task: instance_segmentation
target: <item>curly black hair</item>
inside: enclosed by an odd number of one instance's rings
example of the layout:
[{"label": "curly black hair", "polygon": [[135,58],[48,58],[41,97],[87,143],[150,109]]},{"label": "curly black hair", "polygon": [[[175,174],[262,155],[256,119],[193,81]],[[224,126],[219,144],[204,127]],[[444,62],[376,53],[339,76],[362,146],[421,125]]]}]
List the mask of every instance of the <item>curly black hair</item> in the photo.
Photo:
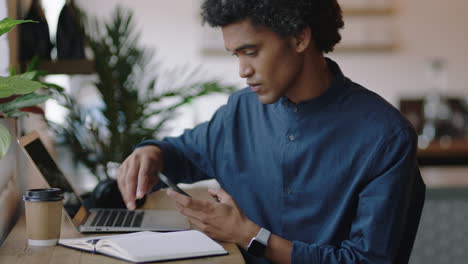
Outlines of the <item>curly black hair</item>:
[{"label": "curly black hair", "polygon": [[321,51],[325,53],[333,51],[335,45],[340,42],[341,38],[339,31],[344,25],[342,14],[342,10],[336,0],[205,0],[201,8],[201,12],[203,23],[207,23],[213,27],[222,27],[249,18],[256,26],[264,26],[284,37],[293,36],[298,34],[303,31],[306,27],[310,26],[317,48]]}]

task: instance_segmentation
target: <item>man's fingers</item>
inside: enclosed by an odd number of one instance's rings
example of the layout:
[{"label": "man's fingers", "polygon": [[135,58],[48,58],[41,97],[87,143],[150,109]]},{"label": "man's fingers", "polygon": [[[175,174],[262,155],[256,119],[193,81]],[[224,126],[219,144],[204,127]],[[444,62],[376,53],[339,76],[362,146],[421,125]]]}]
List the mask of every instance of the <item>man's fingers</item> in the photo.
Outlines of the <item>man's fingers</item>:
[{"label": "man's fingers", "polygon": [[233,199],[232,198],[224,189],[220,188],[209,188],[208,191],[208,193],[222,203],[231,204],[233,203]]},{"label": "man's fingers", "polygon": [[137,184],[137,180],[138,170],[139,170],[138,166],[134,163],[130,165],[128,170],[125,176],[125,190],[126,188],[124,200],[128,209],[132,210],[135,209],[135,196]]},{"label": "man's fingers", "polygon": [[219,198],[217,193],[217,189],[208,189],[208,193],[218,202],[220,202],[220,198]]},{"label": "man's fingers", "polygon": [[126,182],[127,180],[129,167],[128,162],[124,162],[119,169],[118,182],[118,186],[121,193],[123,199],[126,204],[127,201],[127,187]]},{"label": "man's fingers", "polygon": [[151,175],[148,175],[148,167],[146,162],[142,162],[140,165],[138,173],[137,180],[136,198],[139,199],[143,198],[146,193],[147,193],[149,188],[151,184],[150,181]]},{"label": "man's fingers", "polygon": [[125,190],[123,181],[126,173],[126,162],[122,163],[118,170],[117,182],[118,186],[118,187],[122,195],[123,198],[125,194],[124,195]]},{"label": "man's fingers", "polygon": [[157,183],[157,179],[153,173],[157,173],[161,166],[161,152],[159,148],[157,148],[146,146],[147,147],[138,148],[124,161],[119,169],[118,182],[119,189],[122,195],[122,197],[128,209],[135,209],[135,202],[136,198],[142,198],[153,184]]},{"label": "man's fingers", "polygon": [[178,203],[185,207],[187,207],[191,205],[193,201],[193,199],[185,195],[183,195],[175,191],[174,191],[170,188],[168,188],[166,192],[167,195]]},{"label": "man's fingers", "polygon": [[187,208],[194,210],[206,212],[210,212],[213,208],[213,207],[210,201],[199,200],[191,198],[187,196],[174,191],[172,189],[168,189],[166,194],[170,197],[178,204],[182,207]]},{"label": "man's fingers", "polygon": [[177,209],[181,214],[190,218],[198,220],[200,223],[204,223],[207,221],[208,217],[208,215],[204,212],[199,210],[195,210],[188,207],[184,207],[184,206],[176,202],[176,207]]},{"label": "man's fingers", "polygon": [[188,219],[191,226],[191,227],[208,235],[209,235],[208,229],[208,225],[207,225],[203,223],[197,219],[189,217]]}]

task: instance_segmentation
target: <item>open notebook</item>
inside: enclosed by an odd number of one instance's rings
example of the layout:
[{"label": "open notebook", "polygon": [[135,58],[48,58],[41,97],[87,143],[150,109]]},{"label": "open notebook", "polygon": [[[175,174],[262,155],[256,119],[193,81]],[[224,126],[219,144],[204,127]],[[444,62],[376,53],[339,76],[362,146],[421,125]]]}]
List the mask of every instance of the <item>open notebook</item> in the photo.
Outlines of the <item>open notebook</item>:
[{"label": "open notebook", "polygon": [[225,255],[229,253],[219,244],[201,232],[194,230],[185,231],[162,233],[146,231],[119,235],[92,237],[88,237],[76,239],[60,239],[58,243],[63,246],[101,254],[132,262],[139,263],[190,258],[220,255]]}]

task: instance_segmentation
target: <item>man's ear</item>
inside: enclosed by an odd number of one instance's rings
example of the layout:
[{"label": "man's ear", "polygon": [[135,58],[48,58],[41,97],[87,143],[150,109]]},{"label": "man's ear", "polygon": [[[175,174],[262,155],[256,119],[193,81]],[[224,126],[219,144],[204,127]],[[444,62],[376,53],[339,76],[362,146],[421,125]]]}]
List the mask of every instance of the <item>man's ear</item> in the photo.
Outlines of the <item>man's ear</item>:
[{"label": "man's ear", "polygon": [[297,52],[302,52],[306,50],[309,46],[311,44],[312,38],[311,29],[310,27],[306,27],[305,29],[294,37],[295,39],[295,48]]}]

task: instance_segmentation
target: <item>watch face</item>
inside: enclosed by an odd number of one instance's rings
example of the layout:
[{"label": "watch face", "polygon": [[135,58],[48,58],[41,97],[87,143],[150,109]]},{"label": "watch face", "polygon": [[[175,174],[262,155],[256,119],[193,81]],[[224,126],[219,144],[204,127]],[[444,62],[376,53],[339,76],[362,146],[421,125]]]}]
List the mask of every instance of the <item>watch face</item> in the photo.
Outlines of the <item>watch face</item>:
[{"label": "watch face", "polygon": [[264,255],[264,253],[266,246],[259,241],[254,239],[251,243],[248,248],[248,252],[255,256],[260,257]]}]

